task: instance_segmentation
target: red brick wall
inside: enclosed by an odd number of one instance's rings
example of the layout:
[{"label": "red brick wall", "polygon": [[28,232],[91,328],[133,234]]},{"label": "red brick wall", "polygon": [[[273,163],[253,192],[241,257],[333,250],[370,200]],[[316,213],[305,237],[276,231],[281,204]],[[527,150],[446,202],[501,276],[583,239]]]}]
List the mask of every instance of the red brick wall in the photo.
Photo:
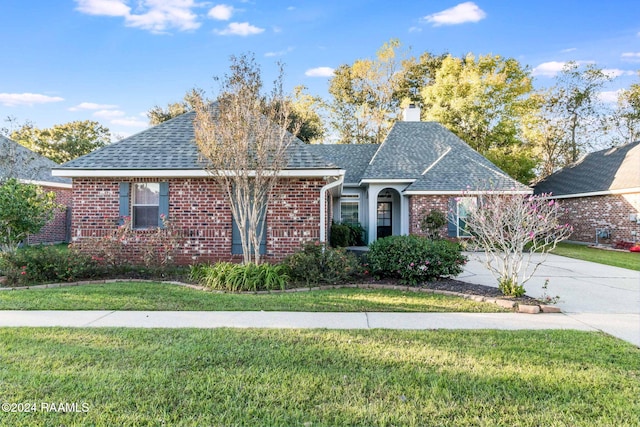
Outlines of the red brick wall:
[{"label": "red brick wall", "polygon": [[574,227],[574,231],[569,240],[595,243],[595,234],[596,228],[608,228],[611,233],[611,239],[598,239],[599,243],[612,243],[619,240],[632,241],[640,239],[640,225],[630,220],[630,214],[640,214],[640,192],[635,194],[595,196],[570,199],[559,199],[561,206],[567,210],[562,219]]},{"label": "red brick wall", "polygon": [[[441,211],[446,216],[448,216],[448,202],[450,197],[454,197],[456,196],[444,195],[411,195],[409,202],[409,234],[424,235],[420,226],[420,220],[433,209]],[[441,228],[440,233],[442,237],[447,238],[447,227],[446,225]]]},{"label": "red brick wall", "polygon": [[70,207],[72,202],[72,189],[68,188],[64,188],[43,186],[42,189],[46,192],[54,192],[56,195],[55,202],[64,207],[61,209],[56,211],[54,218],[43,227],[39,233],[27,237],[27,244],[50,243],[58,243],[66,241],[67,231],[66,223],[67,213],[67,207]]},{"label": "red brick wall", "polygon": [[[112,233],[117,227],[119,216],[119,182],[152,182],[167,181],[169,185],[169,219],[185,238],[177,259],[181,263],[239,259],[231,256],[232,236],[232,219],[231,210],[222,191],[211,179],[201,178],[160,179],[156,178],[126,179],[74,178],[74,199],[72,225],[72,237],[74,241],[88,237],[99,237]],[[320,210],[319,199],[320,189],[327,183],[323,180],[291,178],[283,180],[276,190],[275,195],[267,211],[267,253],[266,260],[276,261],[300,248],[301,242],[319,239]],[[136,231],[140,237],[144,239],[145,231]],[[131,245],[132,255],[135,256],[135,246]]]}]

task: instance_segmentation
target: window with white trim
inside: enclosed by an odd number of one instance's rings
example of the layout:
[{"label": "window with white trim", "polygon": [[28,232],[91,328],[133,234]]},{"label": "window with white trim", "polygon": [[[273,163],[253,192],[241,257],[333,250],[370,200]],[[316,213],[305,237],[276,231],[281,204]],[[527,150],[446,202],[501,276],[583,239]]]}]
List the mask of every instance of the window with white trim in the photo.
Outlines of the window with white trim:
[{"label": "window with white trim", "polygon": [[466,218],[467,219],[471,211],[476,209],[478,201],[476,197],[462,197],[457,200],[456,206],[457,230],[457,237],[471,237],[471,233],[468,231]]},{"label": "window with white trim", "polygon": [[140,229],[158,227],[159,223],[160,183],[134,183],[132,186],[133,193],[132,202],[132,226],[136,229]]},{"label": "window with white trim", "polygon": [[345,194],[341,196],[340,205],[340,217],[342,223],[353,224],[359,224],[359,195]]}]

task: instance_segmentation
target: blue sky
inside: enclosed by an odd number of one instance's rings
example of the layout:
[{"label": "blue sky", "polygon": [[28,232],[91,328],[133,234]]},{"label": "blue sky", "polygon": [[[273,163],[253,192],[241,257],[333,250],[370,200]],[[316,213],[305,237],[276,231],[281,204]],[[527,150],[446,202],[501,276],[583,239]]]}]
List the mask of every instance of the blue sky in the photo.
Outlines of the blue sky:
[{"label": "blue sky", "polygon": [[416,56],[425,51],[461,55],[470,52],[477,54],[496,54],[517,59],[533,71],[536,86],[547,86],[566,60],[593,62],[617,76],[603,97],[610,99],[615,91],[639,80],[636,72],[640,67],[640,1],[634,0],[541,0],[531,1],[477,0],[466,2],[458,0],[367,1],[361,0],[286,1],[113,0],[3,0],[0,4],[0,37],[3,46],[0,73],[0,118],[15,117],[19,123],[29,120],[41,128],[76,120],[97,120],[118,135],[127,136],[147,128],[145,112],[154,106],[179,101],[188,89],[197,86],[214,96],[216,87],[213,77],[223,75],[228,69],[230,55],[252,52],[262,67],[265,83],[273,80],[276,60],[285,63],[287,89],[303,84],[313,93],[326,97],[330,72],[339,65],[372,56],[384,42],[396,37]]}]

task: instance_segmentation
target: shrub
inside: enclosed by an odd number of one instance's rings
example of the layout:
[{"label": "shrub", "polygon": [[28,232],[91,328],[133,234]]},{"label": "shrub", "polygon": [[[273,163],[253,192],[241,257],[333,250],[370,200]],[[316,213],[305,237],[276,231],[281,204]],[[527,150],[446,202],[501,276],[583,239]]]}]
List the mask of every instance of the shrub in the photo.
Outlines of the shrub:
[{"label": "shrub", "polygon": [[420,225],[421,229],[427,238],[433,240],[441,239],[441,235],[440,232],[441,228],[447,224],[447,219],[444,213],[438,210],[432,209],[429,213],[423,216],[420,221]]},{"label": "shrub", "polygon": [[190,279],[196,282],[213,289],[236,292],[243,291],[255,291],[281,289],[285,289],[289,279],[286,266],[280,265],[274,265],[266,263],[258,265],[253,263],[245,264],[236,264],[228,262],[219,262],[212,265],[203,264],[191,266],[190,275]]},{"label": "shrub", "polygon": [[102,274],[102,269],[90,255],[83,254],[73,250],[66,250],[53,246],[36,246],[21,249],[13,253],[4,253],[0,255],[0,271],[7,276],[7,284],[13,286],[23,286],[46,283],[63,282],[70,282],[78,280],[94,278]]},{"label": "shrub", "polygon": [[342,223],[332,223],[330,237],[330,245],[334,247],[361,246],[365,244],[364,239],[365,229],[360,224]]},{"label": "shrub", "polygon": [[289,269],[291,280],[297,284],[313,285],[322,284],[335,284],[343,282],[349,282],[359,276],[361,268],[358,260],[356,256],[348,252],[343,248],[334,248],[326,247],[318,242],[304,244],[302,250],[285,258],[284,263]]},{"label": "shrub", "polygon": [[461,248],[459,244],[443,240],[430,240],[421,236],[410,235],[408,236],[392,236],[376,240],[371,244],[367,257],[372,272],[376,275],[384,277],[398,278],[404,283],[412,285],[442,277],[455,276],[462,272],[462,267],[466,262],[466,257],[461,254]]}]

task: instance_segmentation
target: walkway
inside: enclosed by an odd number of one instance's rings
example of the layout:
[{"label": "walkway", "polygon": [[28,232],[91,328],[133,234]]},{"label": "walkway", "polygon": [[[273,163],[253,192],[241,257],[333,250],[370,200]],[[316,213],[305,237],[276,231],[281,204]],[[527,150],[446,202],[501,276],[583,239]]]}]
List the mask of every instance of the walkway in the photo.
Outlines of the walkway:
[{"label": "walkway", "polygon": [[[151,311],[147,312],[117,311],[0,311],[0,326],[123,327],[162,328],[208,328],[227,327],[250,328],[305,328],[360,329],[384,328],[389,329],[501,329],[506,330],[529,329],[570,329],[590,331],[603,331],[640,347],[640,272],[550,255],[531,281],[526,284],[527,294],[534,297],[541,297],[544,280],[549,279],[547,294],[561,297],[559,305],[563,310],[561,314],[473,313],[315,313],[293,312],[179,312]],[[478,254],[469,254],[471,259],[458,279],[483,285],[496,286],[495,280],[476,258]]]}]

